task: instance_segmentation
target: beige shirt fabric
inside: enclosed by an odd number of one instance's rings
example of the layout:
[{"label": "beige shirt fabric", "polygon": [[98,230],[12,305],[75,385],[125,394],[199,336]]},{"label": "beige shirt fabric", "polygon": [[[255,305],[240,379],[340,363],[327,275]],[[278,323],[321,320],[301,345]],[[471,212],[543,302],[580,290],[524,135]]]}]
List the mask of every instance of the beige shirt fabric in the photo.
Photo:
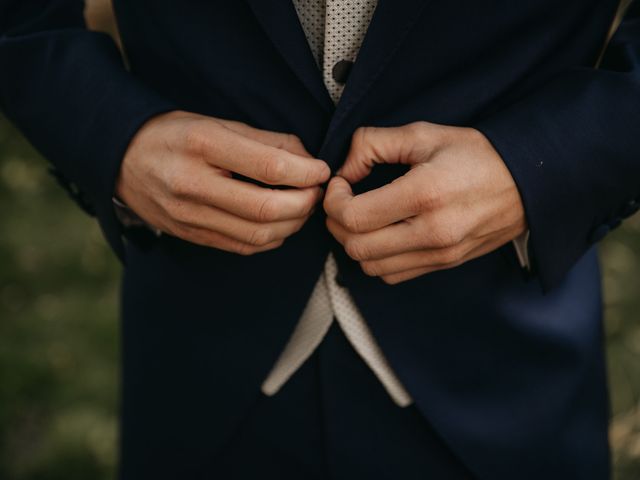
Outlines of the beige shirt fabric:
[{"label": "beige shirt fabric", "polygon": [[[335,319],[356,351],[372,370],[396,404],[402,407],[412,404],[411,397],[394,373],[347,289],[336,283],[337,267],[334,257],[330,254],[303,313],[286,346],[262,385],[262,391],[267,395],[274,395],[317,348]],[[378,0],[292,0],[300,21],[317,64],[321,70],[326,88],[334,102],[338,104],[345,85],[335,81],[332,74],[334,65],[341,60],[355,61],[376,7]],[[513,243],[520,263],[523,267],[528,266],[527,246],[529,233],[527,232]]]}]

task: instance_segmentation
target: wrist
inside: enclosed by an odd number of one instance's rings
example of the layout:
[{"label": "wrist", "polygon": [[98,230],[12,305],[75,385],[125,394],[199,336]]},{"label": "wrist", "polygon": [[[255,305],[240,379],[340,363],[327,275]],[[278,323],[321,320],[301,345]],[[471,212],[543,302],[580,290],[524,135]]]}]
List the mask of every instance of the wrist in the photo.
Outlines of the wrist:
[{"label": "wrist", "polygon": [[162,231],[150,225],[146,222],[138,215],[125,203],[115,195],[112,197],[112,201],[116,215],[116,216],[122,225],[127,228],[136,227],[145,227],[152,231],[158,238],[162,233]]}]

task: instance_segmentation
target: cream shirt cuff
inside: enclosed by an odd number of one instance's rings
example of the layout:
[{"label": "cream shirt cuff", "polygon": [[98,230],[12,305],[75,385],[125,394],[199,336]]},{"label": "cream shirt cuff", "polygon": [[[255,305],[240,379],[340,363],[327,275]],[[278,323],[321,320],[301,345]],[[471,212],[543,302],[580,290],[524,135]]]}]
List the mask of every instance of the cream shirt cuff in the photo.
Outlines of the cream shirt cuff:
[{"label": "cream shirt cuff", "polygon": [[526,230],[525,232],[516,238],[512,242],[516,252],[521,267],[530,270],[530,264],[528,244],[529,243],[530,231]]},{"label": "cream shirt cuff", "polygon": [[147,228],[152,231],[155,235],[157,237],[161,236],[162,232],[161,230],[155,228],[148,224],[123,202],[113,195],[112,200],[116,216],[120,222],[125,227],[138,227],[142,226]]}]

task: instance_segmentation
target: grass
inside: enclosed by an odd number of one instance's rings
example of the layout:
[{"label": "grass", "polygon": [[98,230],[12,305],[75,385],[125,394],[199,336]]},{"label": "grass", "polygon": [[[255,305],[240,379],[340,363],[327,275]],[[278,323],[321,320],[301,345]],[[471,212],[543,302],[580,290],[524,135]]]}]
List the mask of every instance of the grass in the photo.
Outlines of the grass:
[{"label": "grass", "polygon": [[102,238],[95,222],[79,210],[46,172],[45,164],[13,129],[2,120],[0,127],[0,293],[0,479],[107,479],[113,477],[115,457],[117,390],[117,299],[119,268]]},{"label": "grass", "polygon": [[[79,210],[46,172],[46,164],[8,123],[0,119],[0,480],[105,480],[115,478],[117,425],[118,343],[117,300],[120,270],[93,220]],[[640,479],[640,415],[637,408],[640,390],[640,220],[636,217],[612,234],[602,245],[607,310],[606,321],[613,418],[611,432],[614,449],[616,478],[622,480]]]}]

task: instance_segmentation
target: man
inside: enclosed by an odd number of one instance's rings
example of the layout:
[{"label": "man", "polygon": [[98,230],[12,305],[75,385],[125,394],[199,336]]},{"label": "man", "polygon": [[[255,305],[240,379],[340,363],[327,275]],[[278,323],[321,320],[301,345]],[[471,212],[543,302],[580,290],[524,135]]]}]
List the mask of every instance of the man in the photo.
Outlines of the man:
[{"label": "man", "polygon": [[[366,35],[356,57],[327,66],[323,60],[341,49],[327,41],[321,56],[314,49],[312,2],[281,0],[115,2],[116,11],[130,70],[126,70],[111,39],[83,29],[81,1],[0,0],[0,101],[4,110],[54,165],[53,171],[82,207],[96,215],[110,244],[125,265],[123,285],[123,409],[121,474],[122,478],[419,478],[608,478],[607,403],[602,346],[600,284],[594,244],[640,207],[640,138],[635,131],[640,111],[640,7],[634,2],[596,69],[618,3],[614,0],[501,2],[380,0],[368,24],[368,2],[326,2],[324,33],[332,38],[331,24],[352,41],[365,24]],[[125,227],[119,220],[113,201],[125,203],[149,227]],[[318,311],[328,306],[339,322],[320,323]],[[350,30],[352,18],[340,8],[353,3],[358,21]],[[344,87],[333,89],[327,74]]]}]

